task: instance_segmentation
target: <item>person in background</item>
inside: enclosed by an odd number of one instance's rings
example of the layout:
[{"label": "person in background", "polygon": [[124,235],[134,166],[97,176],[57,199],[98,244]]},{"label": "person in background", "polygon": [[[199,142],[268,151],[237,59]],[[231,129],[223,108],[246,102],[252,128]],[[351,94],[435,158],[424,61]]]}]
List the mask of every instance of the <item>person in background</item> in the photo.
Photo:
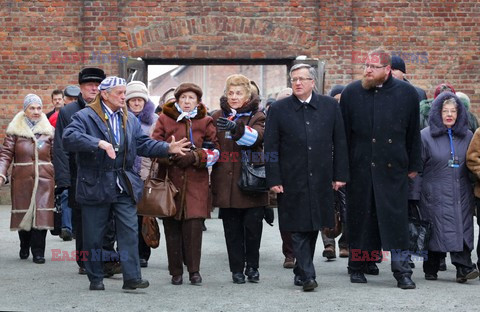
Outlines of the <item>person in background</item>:
[{"label": "person in background", "polygon": [[[410,81],[406,79],[406,66],[404,61],[401,57],[394,55],[391,58],[392,65],[391,66],[392,71],[392,76],[397,79],[410,83]],[[418,94],[419,100],[419,102],[427,99],[427,96],[425,90],[421,89],[420,87],[414,86]]]},{"label": "person in background", "polygon": [[[465,107],[454,93],[447,91],[437,96],[433,102],[430,111],[429,126],[421,131],[423,170],[421,176],[421,187],[420,210],[422,219],[430,221],[433,229],[428,246],[428,257],[423,264],[423,268],[426,280],[437,280],[440,263],[440,259],[445,258],[445,253],[450,252],[451,260],[457,271],[456,278],[457,283],[464,283],[468,280],[477,278],[479,274],[471,260],[471,252],[474,246],[473,237],[473,212],[474,198],[467,163],[475,170],[479,159],[471,156],[466,160],[468,147],[473,135],[468,128],[468,118]],[[469,156],[475,155],[469,152]]]},{"label": "person in background", "polygon": [[81,91],[79,87],[74,85],[68,85],[64,90],[64,99],[65,105],[78,100],[78,97]]},{"label": "person in background", "polygon": [[259,270],[260,247],[265,209],[268,204],[268,193],[251,193],[241,190],[237,183],[240,177],[242,165],[241,161],[242,151],[254,152],[258,154],[263,152],[263,137],[265,121],[265,115],[259,107],[260,100],[253,90],[249,78],[239,74],[235,74],[227,77],[225,84],[225,93],[220,99],[220,110],[216,111],[212,116],[217,127],[217,136],[222,154],[222,159],[214,165],[211,175],[213,206],[219,207],[219,218],[222,219],[232,280],[236,284],[245,284],[245,274],[249,282],[255,283],[259,282],[260,277]]},{"label": "person in background", "polygon": [[176,87],[172,87],[168,89],[162,94],[162,95],[159,100],[159,105],[156,107],[155,112],[156,114],[160,114],[162,111],[164,105],[171,102],[175,102],[175,99],[174,92],[176,89]]},{"label": "person in background", "polygon": [[[128,111],[133,113],[137,118],[141,125],[144,134],[149,135],[151,134],[153,125],[158,120],[158,115],[154,113],[155,108],[153,102],[148,97],[148,90],[144,83],[140,81],[130,81],[126,87],[126,100]],[[142,234],[142,227],[143,217],[138,215],[138,248],[141,267],[148,267],[148,263],[151,253],[151,248],[146,244]],[[147,178],[151,162],[150,158],[148,158],[137,156],[134,163],[134,171],[138,173],[144,182]]]},{"label": "person in background", "polygon": [[55,89],[51,94],[51,97],[53,108],[54,109],[46,114],[47,119],[49,119],[53,114],[57,112],[65,105],[64,102],[64,95],[62,90]]},{"label": "person in background", "polygon": [[5,183],[8,170],[12,163],[14,164],[11,174],[11,193],[12,205],[10,229],[18,231],[20,242],[20,259],[28,259],[31,250],[34,263],[41,264],[45,263],[46,230],[53,229],[54,223],[54,189],[55,185],[52,161],[52,151],[54,130],[42,110],[42,100],[36,94],[28,94],[25,98],[23,104],[23,111],[17,113],[6,129],[6,135],[0,155],[0,186]]}]

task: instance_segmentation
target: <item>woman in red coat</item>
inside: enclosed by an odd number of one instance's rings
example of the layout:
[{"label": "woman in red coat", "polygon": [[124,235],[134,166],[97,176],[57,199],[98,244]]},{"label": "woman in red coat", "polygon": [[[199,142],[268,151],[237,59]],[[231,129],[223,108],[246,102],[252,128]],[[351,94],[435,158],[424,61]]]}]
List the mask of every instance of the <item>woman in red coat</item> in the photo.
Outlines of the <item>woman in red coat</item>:
[{"label": "woman in red coat", "polygon": [[[163,163],[159,167],[159,176],[165,176],[167,168],[169,177],[179,191],[175,199],[177,214],[173,217],[163,219],[170,275],[172,284],[179,285],[183,283],[183,261],[187,266],[190,282],[195,285],[202,284],[202,278],[199,272],[201,254],[202,234],[202,227],[204,219],[209,217],[208,199],[209,183],[208,167],[212,166],[218,158],[219,153],[215,127],[212,118],[207,115],[206,107],[201,103],[202,91],[200,87],[192,83],[183,83],[176,88],[175,93],[176,101],[164,105],[163,111],[158,120],[152,135],[153,139],[170,142],[173,136],[176,141],[186,137],[191,141],[190,151],[183,156],[176,156],[170,159],[168,164]],[[206,145],[210,148],[202,148]]]},{"label": "woman in red coat", "polygon": [[40,264],[44,263],[45,241],[47,230],[53,229],[54,191],[54,170],[51,162],[54,130],[42,110],[42,101],[37,95],[29,94],[24,98],[24,110],[16,115],[7,127],[6,135],[0,155],[0,186],[5,182],[8,169],[13,162],[13,168],[11,174],[11,190],[12,208],[10,230],[18,230],[20,241],[20,259],[27,259],[31,248],[34,262]]}]

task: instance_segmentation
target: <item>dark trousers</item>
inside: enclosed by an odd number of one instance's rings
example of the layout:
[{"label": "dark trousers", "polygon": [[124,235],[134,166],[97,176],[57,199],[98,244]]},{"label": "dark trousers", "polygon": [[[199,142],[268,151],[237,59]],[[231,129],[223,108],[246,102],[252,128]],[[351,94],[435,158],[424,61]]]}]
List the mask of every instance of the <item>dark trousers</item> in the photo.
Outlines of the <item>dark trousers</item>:
[{"label": "dark trousers", "polygon": [[30,231],[26,231],[22,230],[18,231],[20,242],[20,248],[26,250],[31,250],[32,255],[35,257],[45,257],[46,238],[47,230],[40,230],[32,228]]},{"label": "dark trousers", "polygon": [[202,227],[204,219],[192,219],[179,221],[172,218],[164,218],[163,221],[167,252],[168,262],[168,268],[171,276],[183,275],[183,263],[185,262],[189,273],[199,272],[201,256],[202,238],[203,232]]},{"label": "dark trousers", "polygon": [[220,208],[220,213],[223,223],[230,269],[231,272],[243,272],[245,266],[258,269],[259,265],[259,252],[263,227],[264,207],[258,207],[256,208]]},{"label": "dark trousers", "polygon": [[151,248],[146,244],[142,234],[142,228],[143,216],[138,216],[138,240],[139,244],[138,245],[139,257],[140,259],[149,260],[151,253]]},{"label": "dark trousers", "polygon": [[120,260],[122,264],[123,277],[124,281],[141,278],[138,250],[138,222],[135,204],[131,196],[124,194],[117,194],[114,202],[107,204],[90,205],[82,204],[83,238],[84,249],[89,253],[85,265],[90,282],[97,282],[103,280],[103,261],[110,260],[102,258],[103,254],[103,246],[105,233],[110,221],[109,217],[112,210],[114,215],[118,243]]},{"label": "dark trousers", "polygon": [[305,281],[316,278],[316,275],[314,266],[313,261],[315,250],[315,248],[318,236],[318,231],[313,231],[309,232],[292,232],[292,238],[294,253],[296,257],[296,261],[295,266],[293,271],[295,275],[301,276],[302,280]]},{"label": "dark trousers", "polygon": [[[83,225],[82,218],[82,212],[79,206],[73,209],[73,226],[75,230],[75,243],[76,251],[79,252],[83,250],[83,234],[82,223]],[[82,268],[85,268],[84,261],[81,261],[81,257],[79,257],[77,261],[78,266]]]},{"label": "dark trousers", "polygon": [[[428,251],[428,259],[424,261],[423,266],[424,273],[429,274],[437,274],[439,270],[440,260],[446,257],[446,252],[440,252]],[[450,252],[451,261],[453,265],[457,268],[462,267],[466,267],[471,268],[474,266],[471,260],[471,251],[465,245],[462,252]]]},{"label": "dark trousers", "polygon": [[[356,239],[350,240],[350,253],[348,266],[351,271],[361,272],[367,266],[367,261],[363,261],[360,259],[352,259],[352,250],[357,251],[359,250],[368,252],[369,256],[374,251],[381,255],[382,246],[380,233],[378,225],[378,220],[376,212],[376,206],[372,188],[372,193],[370,193],[371,199],[371,206],[368,211],[367,211],[363,220],[363,227],[365,230],[363,234],[368,237],[369,242],[363,242],[372,248],[366,250],[358,247],[353,243]],[[404,276],[410,277],[412,274],[412,270],[409,264],[410,257],[406,256],[396,256],[403,253],[395,251],[396,252],[391,252],[392,257],[391,262],[391,269],[395,278],[397,280]],[[354,237],[356,234],[348,230],[348,236]],[[366,231],[370,235],[365,235]],[[371,261],[375,263],[375,260]]]},{"label": "dark trousers", "polygon": [[285,231],[280,231],[281,236],[282,240],[282,251],[285,257],[285,258],[289,258],[294,259],[295,257],[294,255],[293,244],[291,236],[291,232]]}]

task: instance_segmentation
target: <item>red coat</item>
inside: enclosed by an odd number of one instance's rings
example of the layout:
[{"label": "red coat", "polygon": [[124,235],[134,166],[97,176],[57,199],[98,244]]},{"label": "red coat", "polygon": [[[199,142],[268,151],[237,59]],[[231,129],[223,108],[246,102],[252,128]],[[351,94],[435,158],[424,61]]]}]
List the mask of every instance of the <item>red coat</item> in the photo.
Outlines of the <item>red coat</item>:
[{"label": "red coat", "polygon": [[[201,161],[184,168],[177,167],[173,161],[167,165],[165,161],[159,169],[159,177],[165,176],[165,170],[168,165],[168,174],[170,179],[179,190],[179,194],[175,198],[177,209],[177,213],[175,219],[180,220],[184,219],[207,218],[211,215],[208,203],[209,193],[209,177],[208,170],[205,166],[205,157],[200,157]],[[190,138],[189,133],[189,124],[185,118],[177,122],[176,120],[180,114],[176,108],[174,102],[164,105],[162,113],[159,117],[152,135],[153,139],[171,142],[173,135],[176,141],[186,138]],[[192,125],[193,141],[196,147],[201,148],[204,141],[208,141],[213,142],[218,150],[218,142],[216,138],[216,128],[211,117],[206,115],[206,109],[204,105],[200,103],[196,117],[191,119]]]},{"label": "red coat", "polygon": [[40,121],[31,129],[26,123],[23,110],[15,116],[8,126],[2,150],[0,154],[0,174],[5,180],[9,167],[13,162],[13,168],[11,174],[11,195],[12,199],[11,230],[47,229],[53,229],[54,191],[55,184],[54,179],[54,170],[51,162],[54,130],[43,113]]}]

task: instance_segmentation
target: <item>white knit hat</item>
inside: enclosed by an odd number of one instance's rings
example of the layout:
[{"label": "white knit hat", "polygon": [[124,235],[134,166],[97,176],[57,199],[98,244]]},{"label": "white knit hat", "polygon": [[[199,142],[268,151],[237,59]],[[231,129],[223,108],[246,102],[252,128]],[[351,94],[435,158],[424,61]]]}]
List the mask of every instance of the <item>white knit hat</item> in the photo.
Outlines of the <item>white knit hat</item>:
[{"label": "white knit hat", "polygon": [[143,98],[147,103],[148,99],[148,92],[147,88],[143,82],[139,81],[132,81],[127,84],[126,91],[126,102],[133,98]]}]

